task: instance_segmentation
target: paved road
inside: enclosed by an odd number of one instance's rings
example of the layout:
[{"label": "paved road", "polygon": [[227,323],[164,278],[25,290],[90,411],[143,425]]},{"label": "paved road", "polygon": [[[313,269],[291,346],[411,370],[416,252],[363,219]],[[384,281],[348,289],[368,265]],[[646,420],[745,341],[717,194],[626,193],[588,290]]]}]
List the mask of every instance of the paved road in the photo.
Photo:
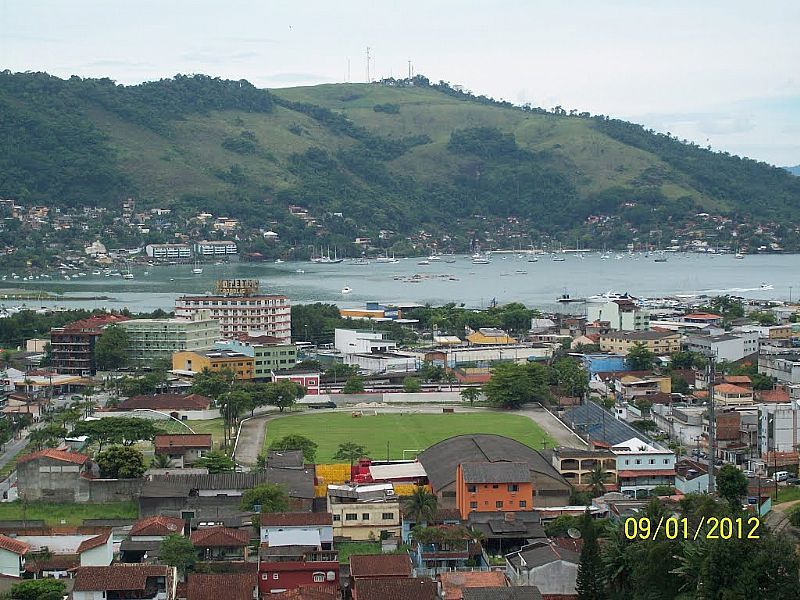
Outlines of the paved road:
[{"label": "paved road", "polygon": [[[238,464],[245,466],[254,466],[261,451],[265,437],[268,423],[272,419],[295,415],[312,414],[331,412],[351,412],[360,408],[353,406],[348,408],[336,409],[325,409],[288,413],[278,413],[262,414],[245,421],[242,425],[234,458]],[[586,443],[572,432],[549,412],[537,405],[525,408],[517,413],[529,418],[540,426],[548,436],[547,442],[548,448],[556,445],[580,448],[587,448]],[[422,406],[414,405],[408,406],[388,405],[377,407],[364,407],[365,410],[396,413],[400,412],[441,414],[442,406]],[[457,412],[475,412],[489,411],[493,409],[460,407]]]}]

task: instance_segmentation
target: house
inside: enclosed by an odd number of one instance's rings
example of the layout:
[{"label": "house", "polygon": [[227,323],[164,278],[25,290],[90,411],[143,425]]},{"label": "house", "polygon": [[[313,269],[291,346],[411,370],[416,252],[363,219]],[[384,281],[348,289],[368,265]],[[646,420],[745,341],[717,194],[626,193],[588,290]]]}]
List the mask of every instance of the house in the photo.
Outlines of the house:
[{"label": "house", "polygon": [[296,365],[297,357],[297,346],[282,339],[266,335],[250,335],[245,333],[228,340],[215,343],[215,348],[227,349],[254,357],[254,378],[259,379],[269,378],[273,370],[291,369]]},{"label": "house", "polygon": [[742,333],[736,334],[724,333],[722,334],[699,334],[687,336],[684,343],[686,350],[714,357],[716,362],[736,362],[759,351],[759,337],[757,333]]},{"label": "house", "polygon": [[456,500],[462,519],[466,520],[472,511],[487,512],[532,510],[533,498],[533,489],[529,467],[524,462],[497,462],[491,463],[484,462],[480,463],[461,463],[457,466],[456,477]]},{"label": "house", "polygon": [[182,412],[193,411],[207,411],[211,409],[213,403],[212,399],[198,394],[189,394],[187,395],[167,393],[163,394],[133,396],[124,400],[110,409],[116,411],[152,410],[170,413],[176,413],[178,417]]},{"label": "house", "polygon": [[79,476],[88,465],[89,457],[83,454],[54,449],[45,449],[24,455],[17,460],[17,478],[18,495],[27,501],[74,502],[76,495],[76,481]]},{"label": "house", "polygon": [[403,579],[387,578],[378,578],[359,581],[353,589],[353,600],[403,600],[407,599],[420,600],[439,600],[438,587],[436,582],[428,578],[408,577]]},{"label": "house", "polygon": [[611,451],[602,448],[582,449],[563,447],[553,449],[552,456],[553,464],[566,480],[572,484],[577,490],[588,490],[591,485],[590,476],[593,470],[599,467],[604,472],[606,489],[615,489],[617,482],[617,470],[616,457]]},{"label": "house", "polygon": [[[322,586],[338,592],[340,587],[339,576],[340,567],[337,552],[330,550],[321,550],[317,547],[300,545],[288,545],[284,546],[262,546],[259,553],[259,588],[263,597],[284,591],[297,589],[307,585]],[[296,541],[302,542],[302,538]]]},{"label": "house", "polygon": [[652,374],[641,376],[623,373],[622,376],[614,381],[617,392],[618,399],[629,401],[634,400],[640,397],[661,394],[671,394],[671,377],[657,376]]},{"label": "house", "polygon": [[471,512],[465,524],[469,529],[480,533],[483,546],[489,554],[500,554],[519,548],[533,540],[545,537],[539,510],[527,510],[515,512],[508,511],[502,512]]},{"label": "house", "polygon": [[28,545],[29,551],[28,560],[25,565],[25,571],[35,577],[41,576],[68,577],[75,568],[82,566],[107,566],[111,564],[114,554],[114,544],[111,527],[103,528],[95,528],[90,532],[62,527],[38,530],[34,528],[17,530],[15,540]]},{"label": "house", "polygon": [[721,406],[748,406],[754,404],[754,394],[753,390],[728,383],[724,383],[714,386],[714,402]]},{"label": "house", "polygon": [[670,331],[632,331],[628,332],[613,331],[600,335],[600,350],[622,356],[627,356],[631,349],[639,343],[657,356],[668,355],[680,351],[681,335]]},{"label": "house", "polygon": [[73,600],[90,600],[134,598],[141,600],[176,600],[177,573],[175,568],[167,566],[116,564],[111,566],[99,567],[79,567],[76,571],[72,596]]},{"label": "house", "polygon": [[513,553],[506,555],[506,576],[513,586],[536,586],[544,598],[577,599],[576,584],[580,553],[563,548],[545,539],[530,544]]},{"label": "house", "polygon": [[199,373],[206,369],[212,372],[219,372],[225,370],[229,370],[234,373],[234,379],[238,381],[245,381],[252,380],[254,376],[254,358],[243,353],[222,349],[213,349],[209,350],[183,351],[172,353],[172,370],[189,374]]},{"label": "house", "polygon": [[355,586],[361,581],[370,579],[405,578],[411,577],[412,571],[412,564],[410,558],[407,554],[373,554],[371,555],[353,555],[349,556],[350,573]]},{"label": "house", "polygon": [[716,327],[721,325],[724,318],[720,315],[709,313],[691,313],[683,316],[682,321],[688,323],[694,323],[703,325]]},{"label": "house", "polygon": [[186,527],[186,522],[180,518],[158,515],[138,519],[132,526],[127,538],[120,544],[120,561],[128,563],[148,562],[157,559],[160,545],[165,538],[171,535],[184,535]]},{"label": "house", "polygon": [[466,338],[467,342],[472,345],[501,345],[516,344],[517,340],[509,335],[505,331],[494,328],[480,328],[478,331],[470,333]]},{"label": "house", "polygon": [[641,491],[646,494],[657,486],[674,486],[675,468],[675,454],[670,450],[656,447],[636,437],[611,446],[611,451],[617,458],[617,471],[620,492],[627,496],[638,497]]},{"label": "house", "polygon": [[273,513],[262,513],[260,519],[260,542],[269,546],[278,546],[287,545],[287,541],[298,545],[298,539],[302,539],[304,545],[309,540],[316,543],[309,544],[324,550],[331,550],[333,546],[333,517],[331,513],[292,512],[277,512]]},{"label": "house", "polygon": [[350,485],[327,485],[327,511],[332,514],[333,531],[334,537],[344,537],[355,540],[379,539],[386,535],[399,537],[401,532],[400,515],[400,502],[391,483],[384,484]]},{"label": "house", "polygon": [[[488,588],[473,588],[465,589],[463,595],[463,600],[541,600],[544,598],[538,587],[534,586],[516,586],[518,587]],[[560,596],[555,597],[551,594],[547,599],[559,600]]]},{"label": "house", "polygon": [[[256,573],[250,572],[242,573],[213,573],[209,574],[199,573],[192,573],[188,575],[185,587],[185,600],[258,600],[258,578]],[[177,600],[184,600],[180,596]]]},{"label": "house", "polygon": [[533,507],[548,506],[562,506],[567,504],[571,493],[571,486],[541,453],[511,438],[490,434],[468,434],[451,437],[431,446],[419,455],[418,459],[425,469],[433,492],[438,498],[439,506],[443,508],[458,508],[457,495],[457,466],[462,463],[506,463],[511,457],[516,462],[526,463],[530,474]]},{"label": "house", "polygon": [[0,535],[0,576],[19,578],[25,570],[25,557],[28,553],[30,549],[29,544],[19,540],[4,535]]},{"label": "house", "polygon": [[505,574],[499,571],[453,571],[439,574],[439,579],[442,591],[442,600],[462,600],[464,590],[468,588],[496,588],[502,588],[508,585]]},{"label": "house", "polygon": [[412,560],[418,575],[454,570],[461,568],[465,568],[471,559],[478,565],[482,562],[481,548],[479,543],[474,542],[474,535],[462,525],[434,525],[417,529],[413,533],[413,544],[411,554]]},{"label": "house", "polygon": [[285,380],[291,381],[300,385],[306,390],[306,395],[313,396],[320,394],[320,372],[318,371],[295,367],[295,368],[278,371],[271,371],[270,376],[272,382],[277,382]]},{"label": "house", "polygon": [[246,530],[235,529],[219,526],[214,526],[196,529],[191,535],[190,540],[198,552],[200,559],[206,561],[216,561],[247,560],[250,537]]},{"label": "house", "polygon": [[180,468],[194,464],[208,452],[212,451],[212,434],[162,434],[154,436],[155,455],[167,455],[171,460],[174,467]]}]

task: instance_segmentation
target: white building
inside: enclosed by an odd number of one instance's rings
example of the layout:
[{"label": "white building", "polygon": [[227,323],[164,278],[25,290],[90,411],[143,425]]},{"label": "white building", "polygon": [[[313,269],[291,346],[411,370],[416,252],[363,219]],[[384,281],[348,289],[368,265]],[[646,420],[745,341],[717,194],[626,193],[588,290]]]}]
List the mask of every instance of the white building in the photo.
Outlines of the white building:
[{"label": "white building", "polygon": [[304,545],[313,546],[319,550],[329,550],[333,548],[333,522],[331,513],[284,512],[270,513],[261,513],[260,522],[260,535],[261,543],[269,545],[270,547],[292,545]]},{"label": "white building", "polygon": [[396,342],[385,340],[383,338],[383,333],[365,330],[337,329],[335,331],[334,345],[337,351],[343,354],[369,354],[378,352],[382,353],[395,351],[397,347]]},{"label": "white building", "polygon": [[796,400],[790,403],[774,404],[765,404],[759,405],[759,446],[761,454],[765,455],[769,452],[775,451],[780,452],[796,452],[798,448],[798,430],[800,426],[800,406]]},{"label": "white building", "polygon": [[187,244],[149,244],[145,246],[145,251],[147,256],[159,261],[174,260],[184,260],[192,258],[192,248]]},{"label": "white building", "polygon": [[601,303],[588,303],[587,308],[587,322],[604,321],[608,322],[611,330],[620,331],[646,331],[650,329],[650,312],[638,306],[633,300],[627,298]]},{"label": "white building", "polygon": [[758,369],[759,373],[775,379],[780,383],[789,384],[800,384],[800,354],[794,353],[764,353],[759,356],[758,363]]},{"label": "white building", "polygon": [[347,354],[344,358],[344,363],[350,365],[355,365],[362,371],[369,373],[384,373],[413,372],[417,371],[420,365],[418,358],[414,355],[395,352],[376,352],[368,354]]},{"label": "white building", "polygon": [[617,469],[620,492],[628,496],[636,497],[643,492],[648,492],[658,486],[674,486],[675,470],[675,454],[670,450],[656,447],[635,437],[610,447],[617,460]]},{"label": "white building", "polygon": [[747,356],[757,353],[759,349],[759,334],[754,332],[743,333],[735,335],[731,334],[715,335],[689,335],[685,341],[685,348],[690,351],[715,356],[717,362],[734,362],[742,359]]},{"label": "white building", "polygon": [[236,243],[232,241],[211,241],[203,240],[195,244],[195,253],[200,257],[210,258],[219,257],[229,257],[238,255],[238,249]]},{"label": "white building", "polygon": [[177,318],[189,319],[201,311],[211,311],[211,318],[219,321],[222,338],[235,338],[243,334],[272,336],[286,343],[291,342],[291,309],[288,297],[281,295],[263,295],[255,293],[251,295],[233,296],[229,295],[181,296],[175,300],[175,314]]}]

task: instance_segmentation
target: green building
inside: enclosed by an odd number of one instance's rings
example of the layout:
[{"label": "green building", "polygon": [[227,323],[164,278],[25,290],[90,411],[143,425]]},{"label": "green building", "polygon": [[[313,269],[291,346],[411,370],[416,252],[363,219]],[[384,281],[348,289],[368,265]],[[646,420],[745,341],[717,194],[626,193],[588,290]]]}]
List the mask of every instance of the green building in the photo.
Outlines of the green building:
[{"label": "green building", "polygon": [[120,323],[127,332],[129,340],[129,359],[132,364],[149,364],[158,359],[171,360],[173,352],[185,351],[206,350],[213,348],[216,341],[221,337],[219,321],[212,319],[210,311],[201,311],[189,318],[155,319],[134,319]]},{"label": "green building", "polygon": [[235,339],[217,342],[214,347],[233,350],[245,354],[254,358],[254,378],[258,379],[271,377],[271,371],[290,369],[296,365],[297,359],[297,347],[293,344],[285,342],[276,337],[264,335],[260,336],[251,336],[244,334]]}]

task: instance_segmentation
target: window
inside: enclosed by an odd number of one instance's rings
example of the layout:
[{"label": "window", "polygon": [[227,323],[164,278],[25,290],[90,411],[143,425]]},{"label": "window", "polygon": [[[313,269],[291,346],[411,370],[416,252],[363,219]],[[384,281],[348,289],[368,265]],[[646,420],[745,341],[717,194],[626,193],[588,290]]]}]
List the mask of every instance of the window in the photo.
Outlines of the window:
[{"label": "window", "polygon": [[497,484],[493,484],[492,487],[494,489],[498,489],[499,487],[499,485]]},{"label": "window", "polygon": [[468,485],[467,487],[467,491],[470,493],[476,493],[476,486],[474,485]]},{"label": "window", "polygon": [[669,464],[669,459],[664,459],[663,462],[665,465],[668,464]]},{"label": "window", "polygon": [[471,502],[470,503],[470,509],[477,509],[478,507],[478,503],[475,501]]},{"label": "window", "polygon": [[636,459],[634,463],[638,465],[641,464],[641,459]]},{"label": "window", "polygon": [[655,459],[649,459],[649,464],[653,465],[654,463],[655,465]]},{"label": "window", "polygon": [[528,503],[524,500],[520,500],[519,503],[519,508],[526,508],[527,504]]},{"label": "window", "polygon": [[512,492],[517,492],[519,491],[519,487],[518,484],[508,484],[508,491],[514,493]]},{"label": "window", "polygon": [[267,573],[263,573],[262,576],[262,580],[268,580],[269,578],[269,574]]},{"label": "window", "polygon": [[627,465],[631,464],[630,463],[629,459],[625,459],[625,464]]},{"label": "window", "polygon": [[362,520],[367,521],[370,519],[370,514],[368,513],[362,513]]},{"label": "window", "polygon": [[320,572],[315,572],[313,575],[313,581],[316,583],[321,583],[325,581],[325,574]]},{"label": "window", "polygon": [[393,520],[394,518],[394,514],[392,513],[382,513],[382,520]]},{"label": "window", "polygon": [[273,573],[272,577],[274,581],[279,579],[279,573]]},{"label": "window", "polygon": [[340,522],[341,520],[341,515],[337,514],[334,514],[332,520],[335,522]]},{"label": "window", "polygon": [[497,509],[502,509],[503,507],[503,501],[496,501],[496,503],[495,504]]},{"label": "window", "polygon": [[358,516],[356,513],[347,513],[345,516],[345,520],[348,521],[353,521],[357,520]]}]

